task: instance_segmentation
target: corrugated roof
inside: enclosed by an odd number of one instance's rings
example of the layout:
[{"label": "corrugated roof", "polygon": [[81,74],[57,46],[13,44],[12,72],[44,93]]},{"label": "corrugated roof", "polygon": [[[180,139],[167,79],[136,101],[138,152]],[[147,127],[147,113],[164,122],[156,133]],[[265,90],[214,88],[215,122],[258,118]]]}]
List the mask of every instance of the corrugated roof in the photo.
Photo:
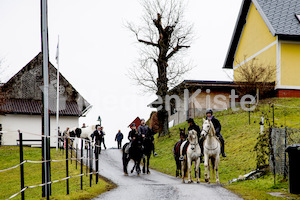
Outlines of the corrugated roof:
[{"label": "corrugated roof", "polygon": [[[0,111],[3,113],[20,114],[24,114],[41,115],[42,103],[41,101],[22,99],[7,99],[3,105],[0,105]],[[59,111],[60,115],[69,116],[81,116],[82,112],[77,103],[78,102],[66,102],[65,107],[65,109]],[[55,115],[57,113],[54,111],[49,110],[51,115]]]}]

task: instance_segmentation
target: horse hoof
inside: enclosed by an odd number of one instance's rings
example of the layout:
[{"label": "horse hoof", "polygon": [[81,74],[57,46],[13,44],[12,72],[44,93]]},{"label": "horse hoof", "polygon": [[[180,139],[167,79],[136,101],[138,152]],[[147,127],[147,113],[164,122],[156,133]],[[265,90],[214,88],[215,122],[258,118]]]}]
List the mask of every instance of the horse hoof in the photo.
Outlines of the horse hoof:
[{"label": "horse hoof", "polygon": [[205,182],[209,182],[210,181],[206,178],[205,177]]},{"label": "horse hoof", "polygon": [[188,181],[189,184],[193,183],[193,181]]},{"label": "horse hoof", "polygon": [[197,181],[198,185],[200,182],[201,181]]},{"label": "horse hoof", "polygon": [[131,170],[131,172],[132,174],[134,170]]},{"label": "horse hoof", "polygon": [[147,171],[147,174],[151,174],[150,171]]},{"label": "horse hoof", "polygon": [[128,176],[128,173],[124,173],[125,176]]}]

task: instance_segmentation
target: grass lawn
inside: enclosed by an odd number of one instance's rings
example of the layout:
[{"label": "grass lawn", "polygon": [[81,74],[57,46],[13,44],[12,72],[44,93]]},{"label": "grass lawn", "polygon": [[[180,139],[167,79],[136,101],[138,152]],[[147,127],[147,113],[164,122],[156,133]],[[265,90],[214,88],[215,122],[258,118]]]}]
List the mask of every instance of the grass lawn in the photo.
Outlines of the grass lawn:
[{"label": "grass lawn", "polygon": [[[95,183],[95,175],[93,175],[93,180],[92,187],[89,186],[89,176],[83,176],[83,190],[80,189],[80,177],[69,178],[70,188],[69,195],[66,195],[66,180],[52,184],[52,194],[50,199],[90,199],[115,187],[115,185],[107,180],[100,177],[97,186]],[[7,199],[12,195],[20,191],[20,167],[4,172],[0,172],[0,199]],[[18,164],[19,164],[19,148],[15,146],[0,146],[0,170],[9,168]],[[42,164],[26,163],[24,164],[25,182],[25,186],[37,185],[42,183]],[[58,180],[66,177],[66,169],[65,171],[66,161],[60,162],[51,162],[51,181]],[[36,148],[24,147],[24,160],[41,161],[41,148]],[[34,188],[29,188],[25,190],[25,199],[42,199],[42,187],[38,187]],[[65,155],[60,151],[55,149],[51,149],[51,159],[56,160],[60,160],[65,159]],[[69,160],[69,175],[72,176],[80,174],[80,164],[78,165],[78,169],[76,169],[75,160],[72,165]],[[20,199],[21,195],[20,194],[14,198]],[[85,172],[85,166],[84,168],[84,174]]]},{"label": "grass lawn", "polygon": [[[228,184],[229,181],[256,169],[256,153],[254,149],[260,129],[259,121],[262,113],[273,123],[272,108],[269,103],[275,104],[274,114],[275,124],[278,128],[286,126],[296,128],[300,128],[300,117],[298,114],[300,111],[300,98],[273,98],[259,102],[261,103],[254,112],[251,112],[249,126],[249,116],[247,112],[241,110],[234,112],[230,110],[216,113],[215,115],[220,121],[222,125],[222,134],[225,140],[225,150],[228,156],[227,158],[221,157],[219,169],[220,181],[225,187],[236,193],[245,199],[285,199],[272,196],[268,192],[281,192],[295,199],[300,197],[300,195],[293,195],[288,193],[288,181],[282,178],[277,176],[275,186],[273,175],[269,173],[261,178],[254,180],[244,181]],[[179,128],[189,128],[186,122],[171,128],[169,135],[155,139],[155,145],[158,156],[151,160],[150,166],[159,171],[175,176],[175,162],[172,151],[174,145],[179,139]],[[201,184],[206,184],[204,181],[204,167],[201,163]],[[195,122],[202,127],[202,118],[195,119]],[[280,105],[285,105],[290,107],[283,107]],[[214,176],[211,181],[215,181]]]}]

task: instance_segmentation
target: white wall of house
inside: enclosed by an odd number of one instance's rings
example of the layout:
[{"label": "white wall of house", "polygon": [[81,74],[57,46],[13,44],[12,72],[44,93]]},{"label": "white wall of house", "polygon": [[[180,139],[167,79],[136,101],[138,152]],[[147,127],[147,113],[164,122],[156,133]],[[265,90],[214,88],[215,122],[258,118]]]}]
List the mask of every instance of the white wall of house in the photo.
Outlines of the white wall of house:
[{"label": "white wall of house", "polygon": [[[41,139],[41,129],[42,123],[40,115],[30,115],[12,114],[0,115],[0,124],[2,124],[2,129],[3,133],[2,138],[2,145],[15,145],[18,143],[15,141],[19,139],[18,129],[23,133],[23,139]],[[61,116],[59,119],[59,126],[62,133],[68,127],[72,128],[79,126],[79,117],[73,116]],[[55,116],[50,116],[50,136],[57,136],[56,120]],[[50,139],[50,146],[55,147],[58,139],[54,137]],[[26,142],[23,143],[26,144]]]}]

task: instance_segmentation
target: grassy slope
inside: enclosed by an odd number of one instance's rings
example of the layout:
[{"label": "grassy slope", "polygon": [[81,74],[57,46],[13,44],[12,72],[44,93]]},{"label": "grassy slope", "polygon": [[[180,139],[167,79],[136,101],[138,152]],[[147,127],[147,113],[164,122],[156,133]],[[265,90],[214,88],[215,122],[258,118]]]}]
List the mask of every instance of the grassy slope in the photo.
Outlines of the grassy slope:
[{"label": "grassy slope", "polygon": [[[249,125],[248,112],[239,111],[235,112],[229,110],[217,113],[215,115],[220,121],[222,125],[222,134],[226,142],[226,148],[225,150],[228,156],[227,158],[221,158],[219,170],[220,170],[220,179],[221,183],[228,183],[228,181],[250,172],[252,170],[256,169],[256,155],[254,148],[260,128],[258,123],[259,123],[262,112],[268,116],[272,124],[272,110],[269,104],[270,102],[281,105],[286,105],[292,107],[300,107],[300,98],[290,98],[284,99],[273,98],[259,102],[261,103],[254,112],[251,113],[251,124]],[[272,175],[267,175],[257,180],[234,183],[226,186],[225,187],[239,194],[246,199],[280,199],[276,197],[271,196],[266,192],[282,192],[287,193],[288,183],[287,181],[276,180],[276,185],[274,185],[274,180]],[[159,156],[151,160],[151,167],[155,169],[174,176],[175,174],[175,162],[172,153],[172,149],[174,145],[179,139],[179,128],[188,128],[188,123],[182,123],[170,129],[170,135],[164,137],[156,138],[156,151],[158,152]],[[288,127],[299,128],[300,116],[296,113],[299,113],[300,109],[279,107],[281,106],[275,106],[275,123],[278,127],[287,125]],[[204,170],[203,164],[201,164],[201,182],[203,182]],[[202,124],[202,118],[194,120],[200,127]],[[290,195],[296,198],[300,198],[300,196]],[[212,181],[214,182],[214,177]]]},{"label": "grassy slope", "polygon": [[[51,199],[90,199],[114,187],[114,185],[102,179],[99,179],[99,183],[95,186],[95,174],[93,177],[93,186],[89,188],[89,177],[83,176],[84,178],[83,191],[80,190],[80,177],[70,178],[70,195],[66,196],[66,181],[64,181],[52,184],[52,194]],[[6,199],[12,195],[20,191],[20,167],[4,172],[0,172],[0,199]],[[19,162],[19,147],[0,146],[0,169],[5,169],[17,165]],[[41,176],[42,168],[41,164],[24,163],[25,182],[25,186],[41,184],[42,180]],[[65,161],[61,162],[52,162],[51,167],[51,180],[58,180],[63,178],[66,176],[65,165]],[[41,148],[34,148],[24,147],[24,160],[41,160]],[[25,199],[41,199],[41,187],[34,188],[25,190]],[[59,150],[57,153],[55,149],[51,149],[51,158],[55,160],[60,160],[64,159],[64,155]],[[74,160],[72,165],[69,161],[69,176],[80,174],[80,164],[77,170],[75,168]],[[20,194],[15,198],[21,198]],[[85,174],[85,167],[84,172]]]}]

